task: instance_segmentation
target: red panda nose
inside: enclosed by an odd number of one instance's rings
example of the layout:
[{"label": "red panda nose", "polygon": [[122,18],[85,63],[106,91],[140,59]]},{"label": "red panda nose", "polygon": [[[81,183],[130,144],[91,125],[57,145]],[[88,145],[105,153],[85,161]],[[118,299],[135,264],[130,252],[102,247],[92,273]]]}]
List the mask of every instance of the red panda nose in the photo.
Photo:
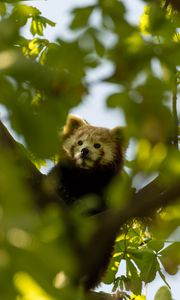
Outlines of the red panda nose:
[{"label": "red panda nose", "polygon": [[87,156],[89,153],[89,149],[88,148],[84,148],[81,150],[81,154],[82,158],[88,157]]}]

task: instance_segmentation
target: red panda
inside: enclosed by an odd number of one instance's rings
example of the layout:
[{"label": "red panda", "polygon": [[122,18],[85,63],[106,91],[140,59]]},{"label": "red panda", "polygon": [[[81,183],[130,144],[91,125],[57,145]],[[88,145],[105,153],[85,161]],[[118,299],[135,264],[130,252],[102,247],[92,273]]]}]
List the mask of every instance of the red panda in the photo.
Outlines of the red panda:
[{"label": "red panda", "polygon": [[123,163],[124,140],[121,126],[110,129],[90,125],[85,121],[73,115],[68,115],[67,122],[64,128],[62,136],[63,137],[61,153],[59,162],[53,169],[50,174],[50,175],[54,176],[57,182],[57,191],[60,198],[68,205],[70,205],[77,201],[84,196],[91,194],[99,197],[99,206],[97,212],[105,208],[105,202],[103,195],[104,189],[110,182],[115,175],[122,169]]},{"label": "red panda", "polygon": [[[77,203],[86,195],[95,195],[98,200],[98,206],[92,207],[86,211],[88,215],[94,215],[106,209],[106,198],[104,192],[104,190],[114,177],[122,170],[123,164],[123,157],[125,146],[125,141],[123,135],[123,130],[120,126],[113,129],[109,129],[90,125],[85,121],[73,115],[69,115],[65,126],[61,135],[62,140],[59,158],[59,161],[55,167],[49,173],[48,178],[55,179],[57,193],[60,201],[64,202],[68,208]],[[99,282],[108,264],[112,254],[115,235],[113,233],[110,243],[102,243],[103,250],[99,258],[96,257],[92,265],[90,259],[89,263],[86,253],[86,246],[80,246],[81,251],[80,260],[80,272],[78,276],[77,281],[82,283],[85,291],[88,291],[96,286]],[[97,232],[98,239],[102,238],[101,234]],[[103,245],[107,245],[105,250]],[[98,249],[98,254],[101,250],[101,249]],[[91,236],[90,238],[90,245],[91,243]]]}]

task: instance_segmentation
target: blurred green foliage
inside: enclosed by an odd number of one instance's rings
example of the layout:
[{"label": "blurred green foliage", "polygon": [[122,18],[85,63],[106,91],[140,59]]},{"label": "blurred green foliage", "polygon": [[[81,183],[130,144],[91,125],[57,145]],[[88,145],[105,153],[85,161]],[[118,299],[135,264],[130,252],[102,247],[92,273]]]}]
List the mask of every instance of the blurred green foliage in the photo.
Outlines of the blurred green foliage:
[{"label": "blurred green foliage", "polygon": [[[180,175],[180,154],[173,138],[178,126],[174,121],[177,117],[177,111],[173,109],[172,101],[174,85],[178,96],[180,78],[178,70],[180,63],[179,41],[180,13],[169,6],[165,11],[161,2],[149,0],[138,27],[127,22],[125,5],[120,1],[99,0],[93,5],[75,9],[71,12],[72,18],[69,27],[74,34],[74,39],[67,41],[60,36],[56,42],[52,43],[45,38],[45,28],[49,26],[54,27],[54,22],[42,16],[41,12],[35,7],[13,1],[0,1],[0,103],[6,111],[7,120],[15,134],[23,139],[26,153],[32,157],[33,162],[43,165],[44,161],[52,158],[58,153],[59,145],[58,131],[64,124],[69,110],[78,105],[89,92],[91,87],[87,80],[88,70],[95,69],[105,60],[112,64],[113,70],[103,81],[119,86],[119,91],[111,95],[107,100],[107,106],[123,110],[127,126],[127,138],[135,144],[133,158],[125,162],[129,175],[117,177],[107,191],[109,198],[108,205],[112,208],[122,206],[128,201],[135,181],[139,178],[139,187],[150,177],[155,174],[161,174],[162,183],[169,187]],[[35,196],[27,184],[28,170],[18,161],[13,149],[4,149],[2,142],[0,157],[0,298],[8,300],[15,299],[21,300],[56,299],[70,300],[86,299],[81,289],[70,283],[69,278],[75,277],[78,267],[78,261],[73,249],[73,237],[68,235],[66,225],[57,207],[52,205],[42,212],[38,212],[33,200]],[[176,203],[162,209],[146,220],[133,219],[122,227],[116,241],[113,256],[107,272],[104,277],[103,282],[113,285],[113,292],[125,292],[122,299],[129,299],[129,295],[134,294],[131,299],[145,299],[143,292],[144,285],[154,280],[158,273],[167,286],[166,273],[173,275],[177,273],[180,262],[180,240],[173,240],[173,233],[177,232],[180,221],[180,206],[178,198]],[[81,216],[75,207],[73,215],[78,237],[83,243],[94,229],[94,225],[89,224],[89,219]],[[172,300],[168,287],[162,287],[155,296],[155,300]],[[33,38],[29,39],[21,35],[24,25],[28,26]],[[125,275],[121,274],[121,264],[123,260],[126,266]],[[113,44],[107,44],[107,36],[113,36]],[[98,14],[98,26],[94,23],[92,16]],[[159,74],[155,73],[157,65],[160,70]]]}]

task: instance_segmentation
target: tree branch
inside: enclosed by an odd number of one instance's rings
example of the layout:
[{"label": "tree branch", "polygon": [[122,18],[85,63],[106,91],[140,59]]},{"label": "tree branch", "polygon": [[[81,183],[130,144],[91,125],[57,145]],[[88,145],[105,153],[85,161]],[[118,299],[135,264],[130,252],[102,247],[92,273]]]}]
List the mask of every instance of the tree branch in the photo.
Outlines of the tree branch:
[{"label": "tree branch", "polygon": [[[113,250],[113,245],[116,237],[119,231],[123,224],[127,222],[130,218],[137,217],[142,217],[151,215],[153,211],[154,211],[160,207],[173,203],[176,199],[180,198],[180,178],[169,188],[164,188],[159,177],[138,192],[133,194],[127,205],[119,209],[109,210],[99,214],[94,217],[96,221],[96,230],[93,236],[89,240],[84,250],[84,258],[81,257],[81,262],[87,262],[87,264],[83,264],[80,269],[82,273],[80,275],[81,279],[85,273],[88,276],[84,283],[87,289],[92,285],[96,283],[101,278],[105,271],[107,263],[110,259],[110,254]],[[93,252],[95,255],[91,256]]]}]

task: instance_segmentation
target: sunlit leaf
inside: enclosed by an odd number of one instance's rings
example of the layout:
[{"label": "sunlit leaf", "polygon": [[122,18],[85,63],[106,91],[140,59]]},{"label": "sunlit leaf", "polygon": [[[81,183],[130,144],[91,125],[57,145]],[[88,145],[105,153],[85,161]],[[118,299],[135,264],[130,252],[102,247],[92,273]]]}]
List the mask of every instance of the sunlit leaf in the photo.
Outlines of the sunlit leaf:
[{"label": "sunlit leaf", "polygon": [[172,300],[172,298],[171,294],[169,290],[166,286],[164,286],[160,288],[157,292],[155,296],[154,300]]}]

